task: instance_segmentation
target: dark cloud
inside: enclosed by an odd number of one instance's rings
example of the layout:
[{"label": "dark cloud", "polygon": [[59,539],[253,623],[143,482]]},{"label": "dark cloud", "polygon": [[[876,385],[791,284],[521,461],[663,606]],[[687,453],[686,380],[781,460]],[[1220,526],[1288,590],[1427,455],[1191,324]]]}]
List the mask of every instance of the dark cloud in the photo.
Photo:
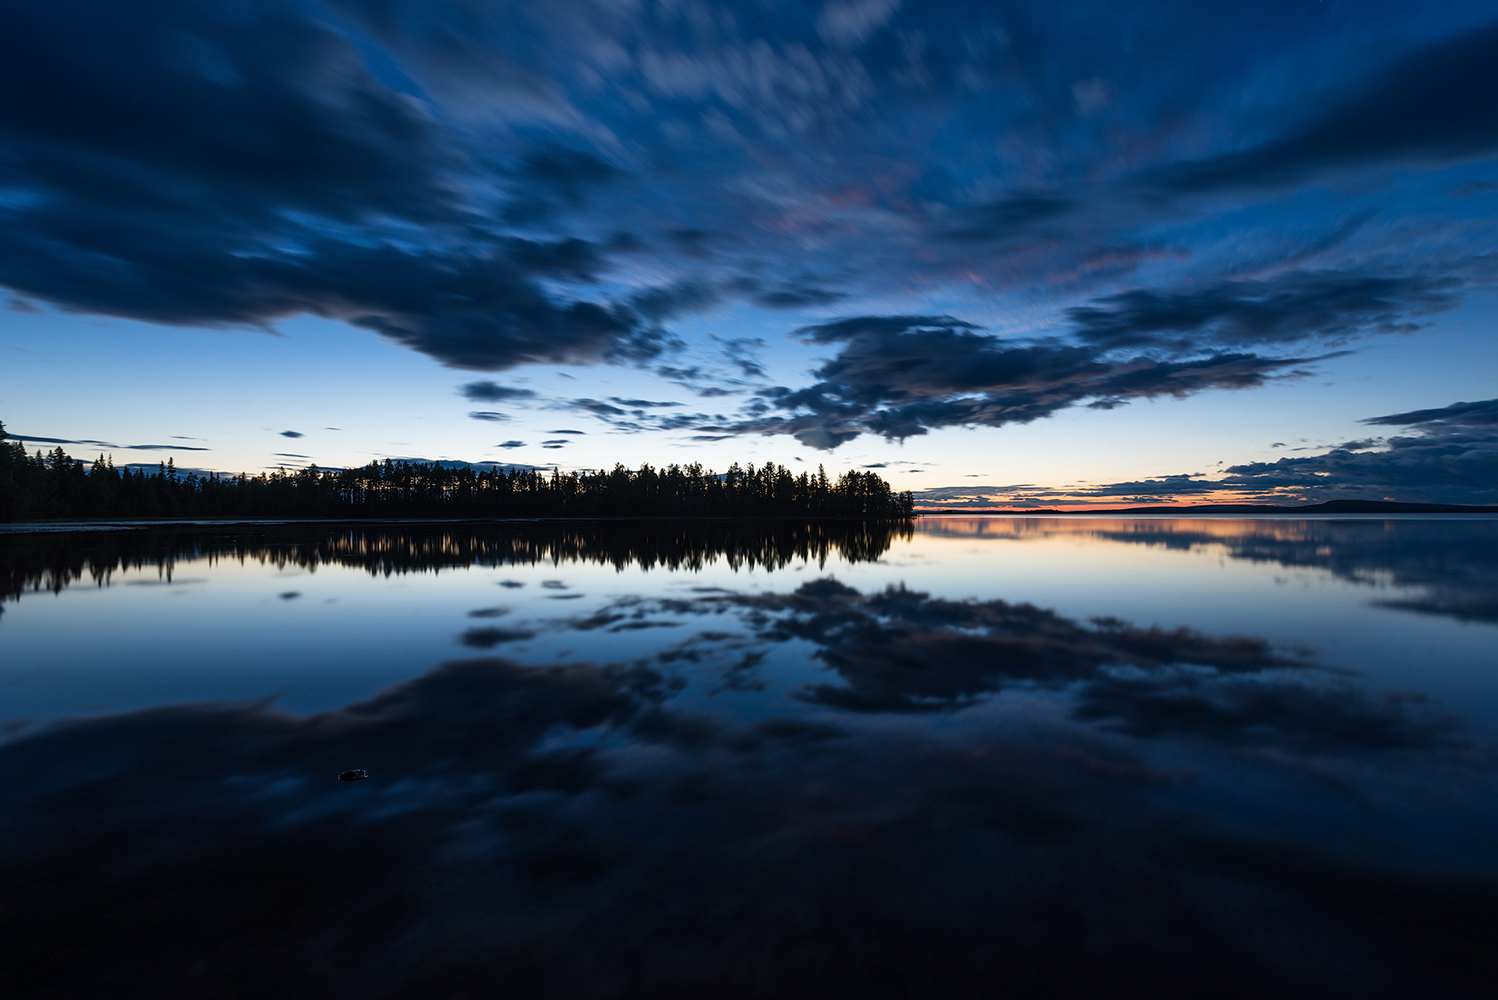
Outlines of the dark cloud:
[{"label": "dark cloud", "polygon": [[1070,198],[1053,194],[1037,193],[1014,193],[1000,200],[955,211],[944,234],[947,239],[960,242],[978,243],[1014,237],[1033,224],[1057,218],[1074,206]]},{"label": "dark cloud", "polygon": [[107,442],[85,439],[59,439],[54,437],[29,435],[8,431],[7,436],[11,439],[17,441],[50,444],[81,444],[109,448],[115,448],[120,446]]},{"label": "dark cloud", "polygon": [[[1078,404],[1104,410],[1142,398],[1183,397],[1210,390],[1253,388],[1277,377],[1304,372],[1312,357],[1264,356],[1243,349],[1297,347],[1313,341],[1337,343],[1366,333],[1404,333],[1419,328],[1413,317],[1453,307],[1459,280],[1298,271],[1259,281],[1230,280],[1191,290],[1136,289],[1065,310],[1071,325],[1068,338],[1007,340],[980,332],[975,325],[949,316],[906,315],[851,317],[799,329],[798,335],[812,344],[841,344],[839,353],[812,374],[820,381],[803,389],[770,388],[757,393],[764,402],[741,423],[699,427],[710,434],[733,430],[792,434],[809,446],[832,449],[864,432],[899,440],[944,426],[996,426],[1033,421]],[[766,415],[763,406],[793,412],[790,416]]]},{"label": "dark cloud", "polygon": [[665,334],[639,328],[631,312],[591,302],[553,303],[534,285],[508,270],[490,254],[463,261],[424,262],[413,258],[395,258],[392,251],[382,254],[389,259],[367,261],[369,273],[382,273],[392,282],[383,286],[386,294],[404,293],[400,311],[366,313],[349,319],[353,324],[366,327],[459,369],[496,370],[527,363],[589,363],[611,358],[631,361],[659,354]]},{"label": "dark cloud", "polygon": [[1263,281],[1225,281],[1202,289],[1183,291],[1141,289],[1114,295],[1066,311],[1080,340],[1106,350],[1167,346],[1176,350],[1201,349],[1209,345],[1227,348],[1269,344],[1299,343],[1311,338],[1338,340],[1367,332],[1387,333],[1410,332],[1418,327],[1408,316],[1454,307],[1456,279],[1394,278],[1334,272],[1294,272]]},{"label": "dark cloud", "polygon": [[656,401],[637,399],[628,399],[616,397],[610,397],[610,401],[624,407],[635,408],[659,408],[678,407],[684,405],[678,402],[670,401]]},{"label": "dark cloud", "polygon": [[496,445],[496,447],[507,449],[511,449],[525,446],[525,442],[518,440],[509,440]]},{"label": "dark cloud", "polygon": [[1251,149],[1162,170],[1158,179],[1176,191],[1195,192],[1229,188],[1290,184],[1330,169],[1381,161],[1408,160],[1447,162],[1484,153],[1498,147],[1498,23],[1433,44],[1403,58],[1355,86],[1350,94],[1282,139]]},{"label": "dark cloud", "polygon": [[280,436],[288,438],[300,438],[304,436],[303,433],[289,430],[280,432]]},{"label": "dark cloud", "polygon": [[542,442],[543,447],[559,447],[570,443],[569,439],[563,438],[557,439],[550,439]]},{"label": "dark cloud", "polygon": [[629,304],[643,316],[652,321],[660,321],[690,314],[710,311],[722,303],[722,297],[712,285],[700,279],[686,279],[670,285],[650,288],[630,296]]},{"label": "dark cloud", "polygon": [[[581,362],[651,356],[659,339],[624,310],[544,292],[537,278],[589,282],[604,262],[592,244],[576,238],[543,241],[498,235],[468,223],[476,217],[454,181],[476,167],[423,104],[371,76],[354,43],[292,3],[266,2],[238,16],[175,0],[149,0],[123,19],[75,2],[16,14],[0,53],[0,138],[8,149],[6,185],[28,196],[7,201],[0,245],[0,281],[17,291],[74,309],[184,325],[264,325],[299,312],[344,319],[457,367],[498,370],[528,361]],[[520,171],[526,181],[551,192],[575,191],[599,171],[589,155],[550,151],[531,156]]]},{"label": "dark cloud", "polygon": [[554,429],[546,432],[546,433],[571,435],[585,435],[586,432],[574,429]]},{"label": "dark cloud", "polygon": [[751,297],[755,304],[767,309],[801,309],[829,305],[849,297],[846,292],[835,290],[810,279],[793,279],[768,288],[759,288]]},{"label": "dark cloud", "polygon": [[1254,354],[1216,354],[1185,360],[1161,360],[1150,356],[1106,357],[1103,350],[1054,340],[1018,343],[975,332],[974,325],[947,317],[891,316],[853,318],[805,328],[799,333],[813,343],[841,342],[840,353],[813,373],[820,380],[804,390],[768,389],[758,393],[776,409],[793,412],[788,416],[769,415],[706,431],[789,433],[810,447],[834,448],[866,432],[899,440],[945,426],[994,426],[1029,422],[1089,400],[1092,407],[1108,408],[1141,398],[1182,397],[1206,390],[1250,388],[1304,366],[1311,359],[1262,357]]},{"label": "dark cloud", "polygon": [[155,444],[144,444],[140,445],[136,445],[124,446],[128,450],[150,450],[173,451],[179,450],[194,451],[207,451],[212,449],[204,447],[199,447],[179,445]]},{"label": "dark cloud", "polygon": [[567,405],[573,408],[585,411],[604,418],[626,416],[627,411],[617,406],[590,398],[578,398],[570,401]]},{"label": "dark cloud", "polygon": [[509,238],[504,241],[510,260],[530,273],[557,278],[570,278],[581,281],[592,281],[603,265],[602,258],[594,246],[586,241],[575,238],[546,242],[515,238]]},{"label": "dark cloud", "polygon": [[512,419],[509,415],[501,412],[493,411],[470,411],[468,415],[471,419],[492,422],[503,422]]},{"label": "dark cloud", "polygon": [[7,436],[12,440],[24,442],[61,445],[65,444],[84,445],[94,448],[130,450],[163,451],[207,451],[213,449],[206,447],[175,444],[143,444],[122,446],[114,443],[88,439],[60,439],[52,437],[33,436],[17,433],[7,432]]},{"label": "dark cloud", "polygon": [[671,230],[665,233],[666,238],[676,251],[689,258],[705,261],[712,256],[712,248],[725,242],[728,238],[722,235],[693,227],[686,227]]},{"label": "dark cloud", "polygon": [[588,152],[553,145],[538,149],[526,156],[519,172],[527,178],[544,182],[574,198],[579,197],[582,189],[611,180],[621,171]]},{"label": "dark cloud", "polygon": [[532,390],[502,386],[490,381],[475,381],[461,386],[459,392],[472,401],[495,402],[534,398],[537,394]]},{"label": "dark cloud", "polygon": [[1385,426],[1432,425],[1445,428],[1468,427],[1479,427],[1498,425],[1498,399],[1474,402],[1457,402],[1446,407],[1420,410],[1365,419],[1362,423]]},{"label": "dark cloud", "polygon": [[503,206],[502,214],[508,221],[523,225],[544,222],[561,210],[583,206],[589,192],[622,176],[622,171],[591,153],[550,143],[528,153],[515,171],[523,192]]}]

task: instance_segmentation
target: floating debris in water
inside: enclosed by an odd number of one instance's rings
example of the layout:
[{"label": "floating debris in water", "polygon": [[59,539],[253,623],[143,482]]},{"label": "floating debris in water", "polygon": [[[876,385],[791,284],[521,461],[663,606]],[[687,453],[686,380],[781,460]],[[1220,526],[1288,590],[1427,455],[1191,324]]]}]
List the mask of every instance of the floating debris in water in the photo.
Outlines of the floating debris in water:
[{"label": "floating debris in water", "polygon": [[368,778],[368,772],[362,769],[353,769],[342,772],[337,776],[339,781],[346,782],[350,782],[362,780]]}]

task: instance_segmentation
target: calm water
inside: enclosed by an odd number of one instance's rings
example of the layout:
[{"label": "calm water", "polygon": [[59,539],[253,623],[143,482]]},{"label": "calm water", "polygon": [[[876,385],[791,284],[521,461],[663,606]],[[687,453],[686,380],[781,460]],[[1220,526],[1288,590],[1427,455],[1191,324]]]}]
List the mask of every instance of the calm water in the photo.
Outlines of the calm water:
[{"label": "calm water", "polygon": [[[1480,997],[1498,989],[1498,520],[1034,519],[924,518],[912,528],[656,523],[210,526],[0,534],[0,922],[20,996],[614,997],[1127,996]],[[337,782],[347,768],[368,769],[368,781]]]}]

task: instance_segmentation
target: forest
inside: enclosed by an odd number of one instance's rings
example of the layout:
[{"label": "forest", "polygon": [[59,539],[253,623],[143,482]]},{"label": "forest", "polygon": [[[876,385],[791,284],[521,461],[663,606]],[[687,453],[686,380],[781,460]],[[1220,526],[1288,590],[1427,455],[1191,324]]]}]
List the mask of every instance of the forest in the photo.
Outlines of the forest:
[{"label": "forest", "polygon": [[27,454],[21,442],[8,440],[0,423],[0,521],[60,519],[251,518],[321,518],[692,517],[909,518],[914,510],[911,492],[897,492],[876,473],[851,470],[831,480],[822,469],[797,475],[780,464],[732,466],[722,475],[697,464],[574,472],[512,468],[487,470],[385,459],[360,468],[280,470],[257,475],[181,474],[170,459],[153,471],[117,467],[103,454],[91,464],[69,456],[60,445],[47,453]]}]

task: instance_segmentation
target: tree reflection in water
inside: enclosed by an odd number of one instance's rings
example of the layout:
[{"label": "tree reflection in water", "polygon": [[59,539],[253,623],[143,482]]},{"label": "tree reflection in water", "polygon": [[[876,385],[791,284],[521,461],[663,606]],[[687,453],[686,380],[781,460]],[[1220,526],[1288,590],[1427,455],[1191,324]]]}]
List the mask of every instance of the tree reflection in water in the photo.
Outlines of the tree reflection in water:
[{"label": "tree reflection in water", "polygon": [[779,569],[794,561],[808,560],[824,566],[830,555],[854,563],[878,560],[895,540],[911,538],[910,522],[869,520],[763,521],[745,520],[624,519],[581,521],[552,520],[395,525],[211,524],[101,531],[0,532],[0,600],[16,599],[29,590],[59,591],[75,584],[107,585],[116,571],[155,568],[168,577],[178,563],[195,560],[256,562],[280,568],[337,565],[383,575],[429,572],[458,568],[576,562],[670,570],[696,570],[720,559],[733,569]]}]

